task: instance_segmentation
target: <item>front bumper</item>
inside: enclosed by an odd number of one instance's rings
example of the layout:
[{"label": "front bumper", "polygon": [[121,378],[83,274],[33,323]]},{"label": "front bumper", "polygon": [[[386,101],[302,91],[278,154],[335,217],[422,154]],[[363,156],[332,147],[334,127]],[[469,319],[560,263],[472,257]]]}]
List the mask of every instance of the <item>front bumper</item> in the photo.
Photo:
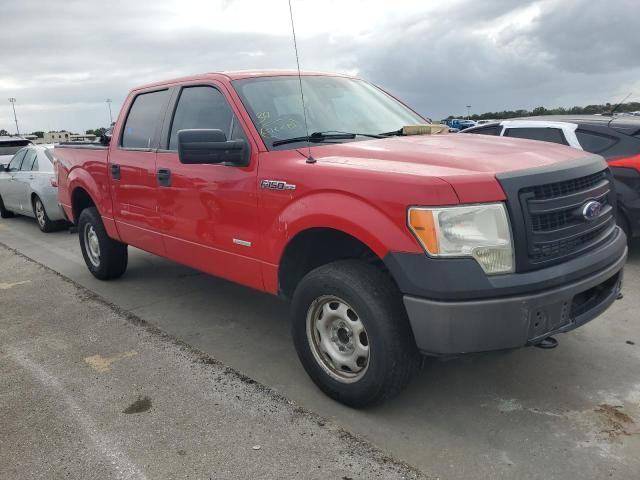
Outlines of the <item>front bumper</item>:
[{"label": "front bumper", "polygon": [[[615,301],[621,289],[623,277],[623,270],[627,255],[626,238],[617,231],[613,239],[604,246],[609,252],[609,261],[607,265],[576,279],[570,263],[563,265],[564,273],[561,278],[555,278],[546,289],[532,288],[527,292],[524,284],[519,284],[520,293],[513,295],[502,295],[509,290],[508,285],[493,290],[493,294],[483,298],[449,300],[425,298],[404,293],[404,302],[418,348],[423,354],[438,355],[455,354],[514,348],[535,344],[551,335],[572,330],[599,316]],[[524,274],[529,278],[540,276],[544,278],[548,272],[544,269]],[[465,277],[458,279],[457,285],[461,291],[465,290]],[[531,285],[540,286],[540,281],[533,281]]]}]

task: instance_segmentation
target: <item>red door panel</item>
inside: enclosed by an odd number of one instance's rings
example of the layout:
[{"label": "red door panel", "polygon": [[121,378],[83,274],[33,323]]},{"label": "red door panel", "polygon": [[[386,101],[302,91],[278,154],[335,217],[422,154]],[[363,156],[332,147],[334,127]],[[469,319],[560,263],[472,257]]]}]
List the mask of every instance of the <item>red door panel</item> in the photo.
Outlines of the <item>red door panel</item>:
[{"label": "red door panel", "polygon": [[159,212],[162,218],[163,239],[167,257],[218,276],[259,289],[263,289],[260,266],[257,257],[259,239],[256,235],[257,219],[256,176],[255,161],[251,166],[244,168],[220,165],[189,165],[181,164],[175,152],[158,152],[157,167],[169,169],[171,173],[171,186],[158,188]]}]

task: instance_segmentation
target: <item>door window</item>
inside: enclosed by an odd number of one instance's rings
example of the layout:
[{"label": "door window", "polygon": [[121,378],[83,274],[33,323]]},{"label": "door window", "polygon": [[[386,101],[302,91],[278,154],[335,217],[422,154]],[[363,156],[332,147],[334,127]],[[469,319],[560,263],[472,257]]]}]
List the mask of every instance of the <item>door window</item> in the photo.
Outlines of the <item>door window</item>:
[{"label": "door window", "polygon": [[122,148],[151,148],[153,143],[156,129],[159,120],[164,112],[168,98],[168,89],[159,91],[141,94],[136,97],[129,111],[123,130],[121,144]]},{"label": "door window", "polygon": [[169,143],[169,150],[177,150],[177,135],[180,130],[191,129],[218,129],[225,133],[227,139],[245,138],[244,134],[239,126],[231,108],[223,94],[215,88],[207,86],[199,86],[195,87],[186,87],[182,89],[172,122]]},{"label": "door window", "polygon": [[617,141],[616,139],[605,135],[602,135],[578,129],[576,131],[576,135],[580,144],[585,151],[592,153],[598,153],[603,151],[615,144]]},{"label": "door window", "polygon": [[567,145],[569,145],[561,129],[555,128],[548,128],[544,127],[540,128],[530,128],[526,127],[524,128],[509,128],[505,131],[504,136],[542,141]]},{"label": "door window", "polygon": [[491,126],[479,128],[477,128],[466,132],[464,133],[469,133],[487,135],[491,135],[496,136],[498,135],[501,128],[502,127],[498,125],[495,125]]},{"label": "door window", "polygon": [[27,149],[25,149],[20,151],[14,156],[10,162],[8,167],[10,172],[11,171],[18,171],[20,168],[23,159],[27,151]]},{"label": "door window", "polygon": [[26,154],[22,163],[20,170],[23,171],[31,171],[35,160],[37,156],[37,152],[33,149],[29,149]]}]

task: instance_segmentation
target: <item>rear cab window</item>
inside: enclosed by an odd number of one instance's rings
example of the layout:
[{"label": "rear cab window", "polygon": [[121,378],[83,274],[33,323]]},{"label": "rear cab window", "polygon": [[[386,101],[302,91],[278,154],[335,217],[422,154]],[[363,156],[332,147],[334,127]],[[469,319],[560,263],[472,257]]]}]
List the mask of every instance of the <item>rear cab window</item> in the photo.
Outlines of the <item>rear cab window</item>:
[{"label": "rear cab window", "polygon": [[20,149],[26,146],[31,145],[31,141],[23,139],[18,139],[16,140],[4,140],[0,141],[0,155],[13,155],[17,153]]},{"label": "rear cab window", "polygon": [[555,143],[565,145],[569,145],[561,129],[550,127],[542,127],[538,128],[530,127],[525,127],[521,128],[510,128],[506,129],[504,136],[515,138],[520,138]]},{"label": "rear cab window", "polygon": [[166,108],[169,96],[169,89],[162,90],[139,94],[135,98],[129,110],[121,136],[121,147],[127,149],[149,149],[153,146],[159,121]]}]

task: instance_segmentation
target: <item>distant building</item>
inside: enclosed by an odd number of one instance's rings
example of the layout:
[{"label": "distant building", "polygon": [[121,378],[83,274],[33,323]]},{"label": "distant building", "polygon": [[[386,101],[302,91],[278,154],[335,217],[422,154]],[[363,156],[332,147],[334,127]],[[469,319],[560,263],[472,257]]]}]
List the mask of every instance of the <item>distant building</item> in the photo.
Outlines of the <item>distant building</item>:
[{"label": "distant building", "polygon": [[97,137],[93,134],[74,134],[70,132],[64,131],[60,131],[58,132],[46,132],[44,135],[43,143],[51,144],[55,143],[70,142],[94,142]]}]

